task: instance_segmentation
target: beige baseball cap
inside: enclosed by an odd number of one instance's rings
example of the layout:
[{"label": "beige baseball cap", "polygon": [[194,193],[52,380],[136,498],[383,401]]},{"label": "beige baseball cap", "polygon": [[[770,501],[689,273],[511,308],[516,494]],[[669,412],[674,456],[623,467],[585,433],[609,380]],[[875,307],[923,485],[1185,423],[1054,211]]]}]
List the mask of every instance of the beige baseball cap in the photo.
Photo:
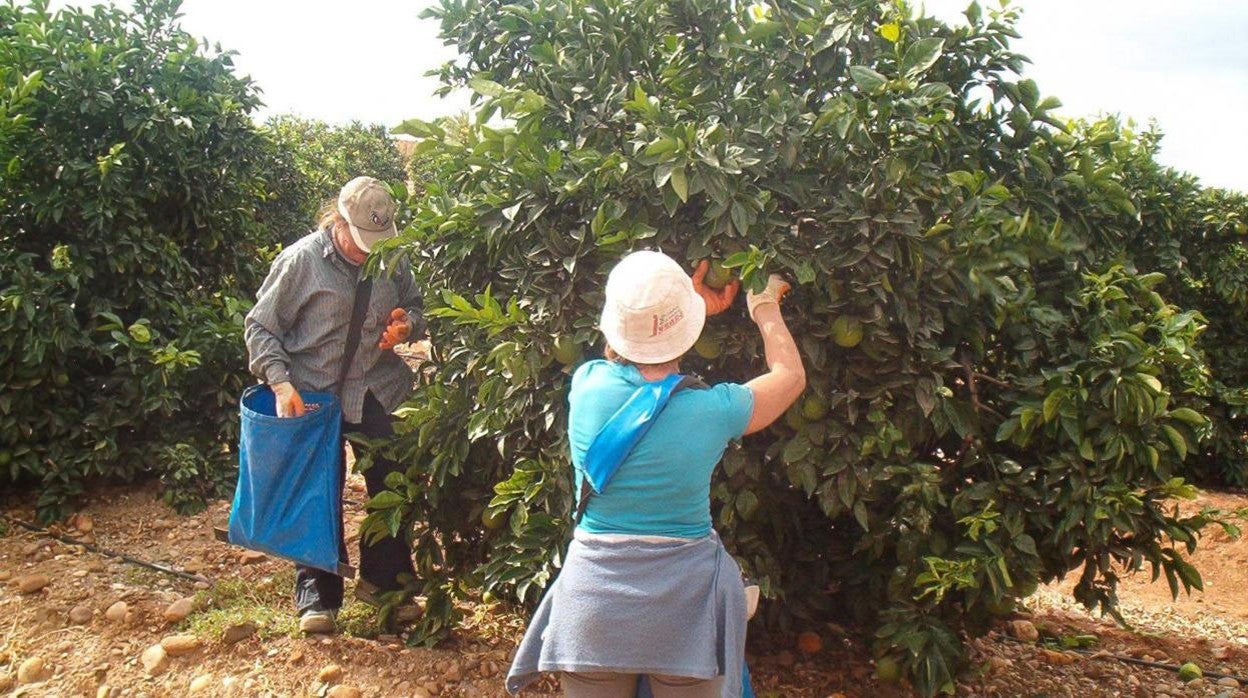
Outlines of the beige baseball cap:
[{"label": "beige baseball cap", "polygon": [[706,310],[705,302],[695,291],[690,277],[677,262],[661,252],[640,250],[627,256],[610,271],[605,292],[606,298],[600,321],[600,328],[612,348],[621,356],[636,363],[653,364],[662,363],[678,358],[690,349],[698,339],[705,324]]},{"label": "beige baseball cap", "polygon": [[397,205],[384,184],[379,180],[371,177],[361,176],[350,181],[342,189],[338,198],[338,211],[346,219],[353,239],[359,248],[367,253],[378,242],[397,235],[397,230],[394,220]]}]

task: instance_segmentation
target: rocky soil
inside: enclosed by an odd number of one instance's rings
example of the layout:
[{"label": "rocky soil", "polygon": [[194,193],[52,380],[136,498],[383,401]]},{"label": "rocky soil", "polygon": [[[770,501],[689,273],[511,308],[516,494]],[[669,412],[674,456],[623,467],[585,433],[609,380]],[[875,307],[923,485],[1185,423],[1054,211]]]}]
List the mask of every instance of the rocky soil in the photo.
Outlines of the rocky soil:
[{"label": "rocky soil", "polygon": [[[215,542],[210,529],[225,522],[229,505],[223,502],[194,517],[179,517],[159,502],[150,486],[102,489],[71,519],[51,532],[201,577],[195,581],[127,563],[0,520],[0,695],[27,696],[369,696],[499,696],[511,653],[525,619],[503,604],[466,605],[467,619],[451,643],[437,649],[406,647],[402,636],[377,634],[368,607],[352,602],[344,610],[342,635],[305,639],[294,632],[290,586],[294,578],[287,563]],[[1205,592],[1172,603],[1164,583],[1136,577],[1122,585],[1122,609],[1131,630],[1089,614],[1068,599],[1068,584],[1042,588],[1016,617],[972,644],[973,669],[958,683],[959,696],[1248,696],[1248,619],[1248,542],[1219,533],[1207,537],[1194,561],[1205,576]],[[813,654],[802,653],[795,638],[754,638],[750,661],[760,697],[911,696],[904,687],[879,683],[865,643],[835,625],[814,629],[823,647]],[[1209,493],[1198,504],[1234,510],[1248,505],[1248,496]],[[349,483],[349,531],[361,520],[362,482]],[[32,508],[12,498],[0,504],[0,513],[33,522]],[[1185,682],[1175,671],[1147,665],[1174,665],[1199,664],[1206,676]],[[1060,640],[1086,636],[1079,651],[1060,649]],[[558,695],[548,680],[532,696]]]}]

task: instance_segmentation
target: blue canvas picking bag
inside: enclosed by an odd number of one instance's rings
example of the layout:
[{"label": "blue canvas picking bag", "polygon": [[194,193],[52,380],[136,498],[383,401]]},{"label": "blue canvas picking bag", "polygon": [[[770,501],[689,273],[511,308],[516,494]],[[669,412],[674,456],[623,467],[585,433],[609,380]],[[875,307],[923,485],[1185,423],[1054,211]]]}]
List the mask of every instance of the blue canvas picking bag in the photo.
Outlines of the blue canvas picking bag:
[{"label": "blue canvas picking bag", "polygon": [[342,412],[337,398],[331,393],[302,393],[308,411],[301,417],[277,418],[274,394],[266,384],[249,387],[241,398],[241,431],[239,455],[239,477],[229,521],[229,542],[337,574],[342,533],[340,468]]}]

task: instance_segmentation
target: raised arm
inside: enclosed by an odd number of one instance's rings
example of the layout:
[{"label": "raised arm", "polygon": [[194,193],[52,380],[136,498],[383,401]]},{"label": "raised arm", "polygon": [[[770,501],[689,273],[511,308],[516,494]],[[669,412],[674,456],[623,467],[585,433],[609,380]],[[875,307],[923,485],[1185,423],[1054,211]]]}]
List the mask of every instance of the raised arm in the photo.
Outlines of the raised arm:
[{"label": "raised arm", "polygon": [[746,383],[754,398],[753,413],[744,433],[749,434],[763,429],[780,417],[800,396],[806,385],[805,370],[797,347],[780,311],[779,300],[790,287],[779,275],[772,275],[766,290],[759,294],[749,294],[747,301],[752,319],[757,323],[762,337],[768,371]]}]

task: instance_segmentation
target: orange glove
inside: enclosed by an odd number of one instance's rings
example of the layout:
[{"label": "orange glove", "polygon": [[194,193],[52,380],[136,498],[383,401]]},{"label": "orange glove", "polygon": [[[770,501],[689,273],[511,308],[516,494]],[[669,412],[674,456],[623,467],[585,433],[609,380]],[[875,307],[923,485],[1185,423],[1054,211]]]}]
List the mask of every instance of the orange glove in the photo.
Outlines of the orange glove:
[{"label": "orange glove", "polygon": [[702,260],[698,265],[692,277],[694,289],[705,301],[707,317],[712,316],[727,310],[731,306],[740,287],[740,280],[735,278],[721,289],[714,289],[707,286],[704,280],[710,266],[709,260]]},{"label": "orange glove", "polygon": [[411,323],[406,311],[401,308],[394,308],[391,313],[388,324],[377,347],[384,351],[393,349],[396,345],[405,341],[411,332]]},{"label": "orange glove", "polygon": [[278,417],[302,417],[306,411],[305,405],[300,395],[290,382],[280,382],[270,386],[276,397],[276,411]]}]

